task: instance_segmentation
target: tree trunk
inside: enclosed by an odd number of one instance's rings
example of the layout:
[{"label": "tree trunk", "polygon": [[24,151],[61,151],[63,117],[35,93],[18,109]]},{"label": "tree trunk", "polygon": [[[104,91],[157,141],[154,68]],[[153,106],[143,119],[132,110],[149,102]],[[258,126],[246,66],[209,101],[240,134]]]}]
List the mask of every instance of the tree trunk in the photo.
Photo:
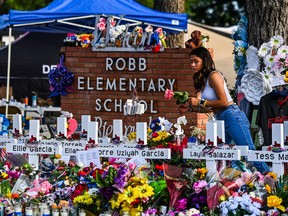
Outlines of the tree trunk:
[{"label": "tree trunk", "polygon": [[[185,0],[154,0],[154,9],[160,11],[164,12],[177,13],[185,13],[185,8],[184,6]],[[166,35],[166,41],[167,47],[174,48],[184,47],[183,46],[184,42],[184,33],[174,34],[171,33],[171,34]]]},{"label": "tree trunk", "polygon": [[287,44],[288,30],[288,24],[287,26],[288,18],[288,13],[287,15],[288,7],[288,0],[246,0],[246,9],[248,21],[249,44],[254,46],[258,48],[264,43],[269,41],[272,36],[279,35],[284,38],[284,44]]}]

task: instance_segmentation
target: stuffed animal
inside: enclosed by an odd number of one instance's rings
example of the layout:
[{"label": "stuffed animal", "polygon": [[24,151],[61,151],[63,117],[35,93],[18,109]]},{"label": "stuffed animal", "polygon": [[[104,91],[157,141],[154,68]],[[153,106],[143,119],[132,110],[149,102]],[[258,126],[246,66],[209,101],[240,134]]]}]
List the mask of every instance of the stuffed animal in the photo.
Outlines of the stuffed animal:
[{"label": "stuffed animal", "polygon": [[83,48],[86,48],[91,46],[91,42],[93,39],[93,34],[81,34],[77,36],[79,37],[78,38],[81,42],[80,46]]},{"label": "stuffed animal", "polygon": [[166,43],[165,39],[166,41],[166,37],[165,34],[162,29],[163,28],[157,28],[155,31],[158,33],[160,41],[161,41],[161,46],[165,48],[167,47]]},{"label": "stuffed animal", "polygon": [[202,31],[194,30],[191,34],[191,39],[187,40],[185,43],[185,47],[188,48],[192,48],[192,49],[200,47],[202,45],[201,32]]},{"label": "stuffed animal", "polygon": [[159,35],[156,31],[151,35],[150,40],[150,42],[149,47],[153,48],[152,49],[152,52],[159,52],[161,47],[160,42]]},{"label": "stuffed animal", "polygon": [[136,26],[133,31],[132,34],[133,37],[130,38],[133,38],[134,42],[133,40],[134,43],[136,40],[136,44],[134,45],[138,46],[141,42],[143,31],[142,27],[138,26]]},{"label": "stuffed animal", "polygon": [[154,32],[153,31],[153,27],[150,25],[149,25],[145,28],[145,32],[150,33]]}]

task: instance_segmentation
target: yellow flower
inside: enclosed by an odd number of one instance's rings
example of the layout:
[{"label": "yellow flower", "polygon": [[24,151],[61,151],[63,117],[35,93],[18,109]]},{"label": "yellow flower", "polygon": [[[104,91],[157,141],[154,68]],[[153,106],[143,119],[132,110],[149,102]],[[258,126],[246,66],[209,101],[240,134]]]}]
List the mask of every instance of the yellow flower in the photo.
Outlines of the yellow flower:
[{"label": "yellow flower", "polygon": [[132,177],[131,179],[132,183],[130,184],[134,185],[138,185],[141,184],[142,185],[147,183],[148,181],[148,179],[147,178],[143,178],[139,177],[135,176],[137,177]]},{"label": "yellow flower", "polygon": [[225,195],[221,195],[219,198],[220,203],[221,202],[226,200],[226,196]]},{"label": "yellow flower", "polygon": [[2,172],[1,175],[3,179],[4,179],[8,178],[8,174],[6,172]]},{"label": "yellow flower", "polygon": [[130,140],[129,141],[137,139],[136,138],[136,132],[132,132],[126,137]]},{"label": "yellow flower", "polygon": [[55,158],[59,159],[60,157],[61,159],[61,155],[59,154],[55,154]]},{"label": "yellow flower", "polygon": [[284,212],[285,211],[285,207],[281,205],[282,201],[282,199],[275,195],[270,195],[272,196],[268,196],[267,199],[267,206],[269,207],[273,207],[271,208],[275,207]]},{"label": "yellow flower", "polygon": [[269,177],[271,177],[275,180],[277,180],[277,174],[276,174],[273,172],[269,172],[266,174],[271,176]]},{"label": "yellow flower", "polygon": [[139,197],[139,192],[140,194],[139,190],[135,189],[137,188],[133,188],[130,186],[128,186],[121,195],[120,193],[119,195],[119,199],[123,201],[124,200],[126,200],[129,204],[133,202],[135,199]]},{"label": "yellow flower", "polygon": [[124,201],[121,206],[122,213],[123,212],[130,212],[131,207],[132,207],[128,202]]},{"label": "yellow flower", "polygon": [[138,206],[137,208],[131,208],[130,213],[131,216],[141,216],[141,213],[143,210],[142,206]]},{"label": "yellow flower", "polygon": [[271,189],[270,185],[267,184],[266,183],[265,188],[269,194],[271,193]]},{"label": "yellow flower", "polygon": [[143,198],[148,198],[152,196],[153,194],[154,196],[154,192],[153,187],[149,186],[151,185],[145,184],[141,186],[137,186],[136,189],[139,190],[140,193],[139,194],[140,196],[138,197]]},{"label": "yellow flower", "polygon": [[115,208],[119,208],[120,206],[120,204],[119,199],[115,199],[115,197],[114,197],[110,199],[109,202],[111,204],[111,208],[114,209]]}]

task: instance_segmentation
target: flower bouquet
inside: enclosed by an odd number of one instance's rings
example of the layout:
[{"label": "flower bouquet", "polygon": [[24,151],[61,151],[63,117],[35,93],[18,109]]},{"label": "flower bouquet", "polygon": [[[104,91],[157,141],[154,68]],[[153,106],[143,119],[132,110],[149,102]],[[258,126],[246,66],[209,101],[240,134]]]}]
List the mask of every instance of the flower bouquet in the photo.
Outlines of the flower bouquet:
[{"label": "flower bouquet", "polygon": [[190,96],[190,94],[186,91],[180,92],[182,91],[173,91],[169,89],[166,89],[164,96],[166,100],[170,100],[173,96],[177,101],[176,100],[176,104],[185,104],[188,100]]}]

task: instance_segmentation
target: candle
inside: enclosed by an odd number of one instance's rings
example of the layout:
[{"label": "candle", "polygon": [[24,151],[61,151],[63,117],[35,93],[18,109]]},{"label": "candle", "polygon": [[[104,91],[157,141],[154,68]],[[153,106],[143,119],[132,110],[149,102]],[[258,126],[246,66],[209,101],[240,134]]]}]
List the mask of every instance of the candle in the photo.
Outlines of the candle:
[{"label": "candle", "polygon": [[57,131],[58,135],[60,133],[64,135],[64,137],[67,137],[67,118],[63,116],[59,117],[57,117]]},{"label": "candle", "polygon": [[64,209],[62,209],[61,213],[60,211],[60,216],[68,216],[68,211]]},{"label": "candle", "polygon": [[86,216],[86,214],[85,210],[81,209],[79,211],[79,216]]},{"label": "candle", "polygon": [[53,209],[52,214],[52,216],[59,216],[59,212],[58,209]]},{"label": "candle", "polygon": [[16,115],[13,115],[13,131],[15,134],[15,129],[19,131],[19,134],[22,134],[22,115],[18,114],[14,114]]},{"label": "candle", "polygon": [[165,216],[167,211],[167,207],[165,206],[160,206],[160,209],[159,209],[161,213],[161,215]]},{"label": "candle", "polygon": [[148,144],[147,143],[147,122],[136,122],[136,141],[139,142],[139,141],[143,142],[144,145]]},{"label": "candle", "polygon": [[82,133],[85,129],[86,133],[88,130],[88,124],[91,120],[91,115],[81,115],[81,131]]},{"label": "candle", "polygon": [[98,143],[98,122],[93,121],[89,121],[91,122],[88,122],[88,126],[87,139],[89,140],[91,139],[95,141],[95,143]]},{"label": "candle", "polygon": [[50,210],[48,208],[44,208],[42,216],[50,216]]},{"label": "candle", "polygon": [[14,208],[14,215],[17,216],[22,216],[22,206],[20,205],[15,205]]},{"label": "candle", "polygon": [[36,138],[37,141],[41,140],[40,139],[40,121],[38,120],[30,120],[29,123],[29,137],[31,138],[32,136]]},{"label": "candle", "polygon": [[33,214],[32,208],[30,207],[26,207],[25,210],[25,216],[32,216]]},{"label": "candle", "polygon": [[122,141],[123,141],[123,121],[120,119],[114,119],[113,122],[113,138],[117,137],[115,136],[119,137],[119,140]]}]

